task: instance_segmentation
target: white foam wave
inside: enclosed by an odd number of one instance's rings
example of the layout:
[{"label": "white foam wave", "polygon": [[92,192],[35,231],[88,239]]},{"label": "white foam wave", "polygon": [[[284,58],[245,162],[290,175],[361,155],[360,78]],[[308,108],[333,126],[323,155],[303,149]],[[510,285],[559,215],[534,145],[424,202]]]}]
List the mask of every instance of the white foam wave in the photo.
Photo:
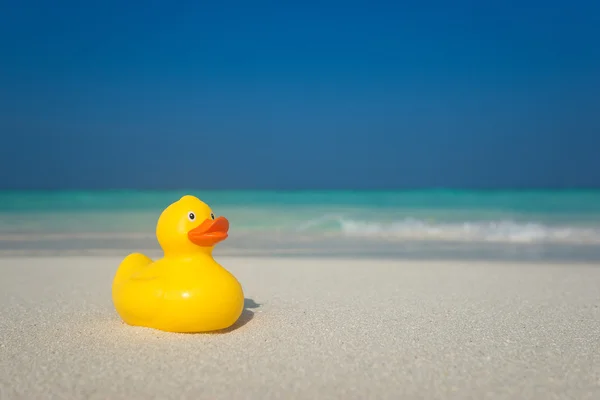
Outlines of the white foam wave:
[{"label": "white foam wave", "polygon": [[582,244],[600,244],[600,227],[572,226],[551,226],[540,223],[529,222],[499,221],[447,222],[434,223],[410,218],[399,221],[393,221],[388,223],[360,221],[342,218],[339,221],[343,235],[355,237],[369,237],[389,239],[414,240],[472,241],[479,242],[518,243],[559,243]]}]

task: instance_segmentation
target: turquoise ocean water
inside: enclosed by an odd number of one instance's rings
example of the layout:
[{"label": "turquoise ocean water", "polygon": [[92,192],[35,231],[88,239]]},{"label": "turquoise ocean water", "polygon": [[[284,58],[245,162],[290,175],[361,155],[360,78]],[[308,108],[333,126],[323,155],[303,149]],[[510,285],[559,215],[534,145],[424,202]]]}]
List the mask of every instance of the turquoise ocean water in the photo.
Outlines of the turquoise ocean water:
[{"label": "turquoise ocean water", "polygon": [[159,252],[154,233],[155,223],[162,209],[185,194],[193,194],[207,202],[217,214],[226,216],[231,222],[231,237],[216,249],[223,254],[390,256],[416,258],[473,258],[600,259],[600,191],[463,191],[441,190],[415,191],[221,191],[183,190],[179,191],[110,191],[0,192],[0,251],[4,254],[41,254],[124,253],[141,250],[155,255]]}]

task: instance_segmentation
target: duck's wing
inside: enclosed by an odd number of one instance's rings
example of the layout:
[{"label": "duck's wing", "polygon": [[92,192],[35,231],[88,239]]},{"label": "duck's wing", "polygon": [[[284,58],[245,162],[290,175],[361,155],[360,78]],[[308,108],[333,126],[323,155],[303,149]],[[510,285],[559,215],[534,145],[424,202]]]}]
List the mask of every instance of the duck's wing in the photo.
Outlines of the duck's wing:
[{"label": "duck's wing", "polygon": [[163,294],[163,287],[162,280],[158,274],[158,269],[155,264],[150,258],[138,253],[130,255],[124,259],[119,268],[114,280],[112,291],[113,302],[118,312],[124,321],[131,325],[148,326],[156,316]]},{"label": "duck's wing", "polygon": [[140,253],[134,253],[127,256],[121,263],[118,268],[113,281],[113,285],[119,285],[130,279],[137,279],[136,276],[142,274],[152,266],[153,260],[146,256]]}]

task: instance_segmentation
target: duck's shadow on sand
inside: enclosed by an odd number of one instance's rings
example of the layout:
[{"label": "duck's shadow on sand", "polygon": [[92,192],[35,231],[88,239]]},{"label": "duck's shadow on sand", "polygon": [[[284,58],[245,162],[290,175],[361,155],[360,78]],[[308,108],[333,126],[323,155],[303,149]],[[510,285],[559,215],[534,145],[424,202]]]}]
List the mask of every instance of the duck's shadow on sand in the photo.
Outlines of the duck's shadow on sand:
[{"label": "duck's shadow on sand", "polygon": [[248,323],[253,319],[255,314],[252,310],[257,308],[261,306],[260,304],[256,303],[253,299],[245,298],[244,301],[244,308],[241,315],[238,319],[233,325],[228,328],[221,330],[213,332],[215,334],[221,334],[230,332],[238,329],[242,327]]}]

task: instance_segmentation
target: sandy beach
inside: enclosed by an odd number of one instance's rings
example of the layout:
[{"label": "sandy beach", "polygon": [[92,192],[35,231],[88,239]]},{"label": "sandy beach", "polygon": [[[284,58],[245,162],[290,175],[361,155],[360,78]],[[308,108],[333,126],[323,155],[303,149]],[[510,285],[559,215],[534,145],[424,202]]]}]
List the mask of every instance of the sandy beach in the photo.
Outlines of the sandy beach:
[{"label": "sandy beach", "polygon": [[401,399],[600,399],[600,265],[480,262],[435,262],[419,261],[217,257],[218,261],[236,275],[245,288],[246,308],[239,322],[229,332],[196,335],[172,334],[124,325],[113,308],[110,296],[111,279],[120,259],[113,257],[0,258],[0,399],[66,398],[71,399],[225,399],[242,398],[277,399]]}]

